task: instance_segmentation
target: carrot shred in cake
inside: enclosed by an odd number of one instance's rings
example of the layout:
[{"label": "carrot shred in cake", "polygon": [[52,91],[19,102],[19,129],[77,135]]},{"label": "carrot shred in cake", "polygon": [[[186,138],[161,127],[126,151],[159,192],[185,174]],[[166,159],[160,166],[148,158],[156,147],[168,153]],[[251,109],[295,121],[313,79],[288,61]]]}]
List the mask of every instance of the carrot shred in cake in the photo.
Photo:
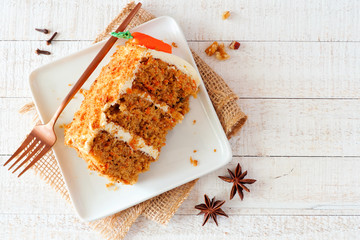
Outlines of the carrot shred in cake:
[{"label": "carrot shred in cake", "polygon": [[170,54],[148,49],[128,42],[125,46],[119,46],[108,64],[102,68],[101,72],[88,91],[83,91],[85,97],[80,108],[75,114],[73,121],[65,127],[65,144],[76,149],[79,156],[88,163],[88,168],[97,172],[113,181],[129,184],[135,184],[140,173],[150,170],[150,163],[158,160],[161,149],[166,143],[166,135],[176,124],[181,122],[185,115],[189,110],[189,98],[197,94],[199,82],[199,77],[195,69],[188,63],[182,59]]}]

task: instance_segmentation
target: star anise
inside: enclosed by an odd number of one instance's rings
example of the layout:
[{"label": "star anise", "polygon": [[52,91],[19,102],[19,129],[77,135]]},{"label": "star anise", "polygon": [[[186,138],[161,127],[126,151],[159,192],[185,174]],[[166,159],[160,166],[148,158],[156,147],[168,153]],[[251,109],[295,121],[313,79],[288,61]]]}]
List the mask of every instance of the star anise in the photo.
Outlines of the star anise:
[{"label": "star anise", "polygon": [[205,203],[201,204],[195,206],[196,209],[200,210],[200,213],[197,215],[202,214],[204,214],[204,220],[202,226],[203,226],[206,224],[210,217],[213,219],[217,226],[218,224],[217,219],[217,215],[220,215],[228,217],[228,216],[221,208],[221,206],[226,202],[224,201],[219,201],[221,200],[215,201],[215,197],[210,201],[209,197],[206,194],[204,195]]},{"label": "star anise", "polygon": [[257,181],[253,179],[245,179],[243,178],[247,175],[247,171],[246,170],[243,174],[240,165],[239,162],[235,170],[235,175],[231,170],[227,169],[230,175],[230,179],[229,177],[221,176],[219,176],[219,178],[226,182],[233,183],[233,186],[230,193],[230,200],[234,197],[237,192],[242,201],[244,196],[242,191],[244,190],[248,192],[250,192],[250,190],[244,185],[247,184],[251,184]]}]

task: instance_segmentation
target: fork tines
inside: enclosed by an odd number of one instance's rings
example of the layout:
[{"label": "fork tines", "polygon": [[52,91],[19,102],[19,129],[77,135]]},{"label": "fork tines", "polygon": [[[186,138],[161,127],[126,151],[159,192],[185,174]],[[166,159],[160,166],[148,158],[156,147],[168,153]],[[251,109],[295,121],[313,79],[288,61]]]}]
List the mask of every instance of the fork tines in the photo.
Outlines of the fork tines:
[{"label": "fork tines", "polygon": [[49,149],[43,142],[31,134],[30,133],[21,145],[9,159],[5,162],[4,167],[8,164],[21,153],[21,154],[16,160],[9,168],[8,170],[12,169],[14,166],[20,162],[20,164],[14,169],[12,173],[14,173],[25,164],[31,160],[30,162],[25,168],[18,176],[19,177],[39,160]]}]

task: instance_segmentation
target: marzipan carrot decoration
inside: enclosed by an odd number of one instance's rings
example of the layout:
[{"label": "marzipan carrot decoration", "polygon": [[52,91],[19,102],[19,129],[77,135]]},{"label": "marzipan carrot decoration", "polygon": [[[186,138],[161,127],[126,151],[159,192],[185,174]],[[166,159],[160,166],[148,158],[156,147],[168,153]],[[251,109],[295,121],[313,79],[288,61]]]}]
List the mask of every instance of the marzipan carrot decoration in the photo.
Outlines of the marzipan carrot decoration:
[{"label": "marzipan carrot decoration", "polygon": [[150,49],[153,49],[158,51],[162,51],[168,53],[172,53],[172,46],[160,40],[139,32],[129,33],[131,32],[127,31],[125,32],[121,32],[115,33],[117,32],[112,32],[111,35],[115,37],[127,39],[132,39],[132,41],[136,44],[144,46]]},{"label": "marzipan carrot decoration", "polygon": [[172,53],[172,46],[158,39],[152,37],[148,35],[138,32],[133,32],[132,35],[136,44],[145,46],[146,47],[150,49],[153,49],[158,51],[162,51],[168,53]]}]

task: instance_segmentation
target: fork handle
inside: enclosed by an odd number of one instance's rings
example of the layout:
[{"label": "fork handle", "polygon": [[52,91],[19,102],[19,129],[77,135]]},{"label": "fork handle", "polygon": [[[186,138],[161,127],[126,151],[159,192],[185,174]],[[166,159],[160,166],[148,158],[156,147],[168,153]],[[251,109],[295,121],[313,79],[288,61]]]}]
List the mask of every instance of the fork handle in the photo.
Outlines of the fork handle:
[{"label": "fork handle", "polygon": [[[89,77],[97,67],[115,43],[118,38],[111,36],[95,57],[87,68],[73,87],[68,94],[64,99],[51,119],[48,124],[51,124],[53,127],[61,113],[70,101],[80,89]],[[125,29],[141,7],[142,3],[138,3],[122,23],[116,30],[116,32],[121,32],[125,30]]]}]

